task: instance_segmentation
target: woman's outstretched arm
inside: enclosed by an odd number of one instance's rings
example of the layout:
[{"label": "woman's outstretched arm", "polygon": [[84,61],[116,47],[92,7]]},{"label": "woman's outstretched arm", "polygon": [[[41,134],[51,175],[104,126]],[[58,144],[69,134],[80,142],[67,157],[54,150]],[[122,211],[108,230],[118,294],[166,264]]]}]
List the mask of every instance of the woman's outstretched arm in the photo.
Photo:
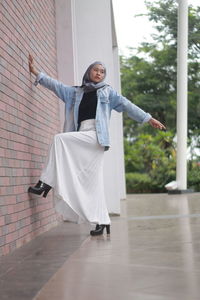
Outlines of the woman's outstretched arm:
[{"label": "woman's outstretched arm", "polygon": [[61,99],[65,102],[72,100],[73,96],[74,91],[75,93],[75,88],[70,86],[68,86],[56,80],[37,70],[34,64],[34,60],[32,55],[30,53],[28,59],[29,68],[30,72],[34,74],[36,77],[35,85],[37,85],[39,83],[43,86],[52,91]]},{"label": "woman's outstretched arm", "polygon": [[116,92],[117,91],[111,90],[110,95],[111,104],[111,108],[119,112],[127,112],[129,117],[135,120],[140,123],[144,123],[148,122],[153,128],[156,128],[162,130],[166,130],[166,127],[159,121],[153,118],[152,117],[149,113],[144,112],[141,108],[134,104],[129,100]]}]

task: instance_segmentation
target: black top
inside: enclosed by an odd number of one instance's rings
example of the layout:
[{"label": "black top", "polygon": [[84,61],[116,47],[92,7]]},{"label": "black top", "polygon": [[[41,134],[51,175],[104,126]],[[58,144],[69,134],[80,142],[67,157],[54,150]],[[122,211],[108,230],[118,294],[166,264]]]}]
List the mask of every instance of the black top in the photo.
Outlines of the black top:
[{"label": "black top", "polygon": [[90,119],[95,119],[96,115],[97,101],[97,92],[95,89],[94,91],[86,93],[83,94],[83,97],[80,104],[79,108],[78,121],[78,125],[82,121]]}]

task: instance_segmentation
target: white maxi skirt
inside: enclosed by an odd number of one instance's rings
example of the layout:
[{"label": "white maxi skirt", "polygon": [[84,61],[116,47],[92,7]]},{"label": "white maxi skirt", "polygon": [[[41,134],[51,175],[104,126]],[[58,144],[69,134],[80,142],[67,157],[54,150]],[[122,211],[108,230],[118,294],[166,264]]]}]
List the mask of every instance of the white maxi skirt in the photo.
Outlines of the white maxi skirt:
[{"label": "white maxi skirt", "polygon": [[104,148],[98,144],[95,128],[95,119],[82,121],[78,132],[68,132],[55,135],[53,142],[50,148],[46,163],[41,175],[40,180],[49,185],[54,189],[55,203],[55,209],[62,215],[64,220],[80,223],[87,222],[95,224],[110,224],[110,220],[106,204],[104,189],[103,174],[103,166]]}]

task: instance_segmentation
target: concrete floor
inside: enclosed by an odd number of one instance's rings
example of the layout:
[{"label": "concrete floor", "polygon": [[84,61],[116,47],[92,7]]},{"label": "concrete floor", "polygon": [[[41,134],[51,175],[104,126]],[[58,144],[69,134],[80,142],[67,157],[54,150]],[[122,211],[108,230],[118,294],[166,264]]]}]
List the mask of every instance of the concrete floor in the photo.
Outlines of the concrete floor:
[{"label": "concrete floor", "polygon": [[[0,259],[0,263],[4,271],[0,270],[0,299],[19,300],[31,299],[38,300],[84,300],[88,299],[101,300],[186,300],[200,300],[200,241],[199,237],[200,221],[200,193],[177,195],[157,194],[129,195],[126,201],[121,202],[121,216],[112,218],[111,236],[107,236],[93,237],[88,236],[89,227],[66,223],[41,236],[9,256]],[[15,262],[15,255],[20,263]],[[8,267],[6,271],[6,260]]]}]

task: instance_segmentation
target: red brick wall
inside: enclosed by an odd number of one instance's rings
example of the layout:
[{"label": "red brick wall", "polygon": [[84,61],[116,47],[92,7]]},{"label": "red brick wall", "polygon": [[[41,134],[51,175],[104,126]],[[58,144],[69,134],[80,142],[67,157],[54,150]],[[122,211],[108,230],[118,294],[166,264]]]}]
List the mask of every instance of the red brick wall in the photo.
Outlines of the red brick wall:
[{"label": "red brick wall", "polygon": [[30,196],[27,192],[28,185],[36,183],[39,178],[52,137],[59,129],[59,114],[58,99],[49,91],[40,86],[33,86],[34,76],[29,74],[27,59],[29,52],[34,56],[37,67],[53,77],[57,78],[56,59],[56,38],[55,15],[55,5],[54,0],[0,0],[0,7],[0,255],[7,254],[58,223],[58,217],[54,211],[51,192],[47,199],[37,196]]}]

